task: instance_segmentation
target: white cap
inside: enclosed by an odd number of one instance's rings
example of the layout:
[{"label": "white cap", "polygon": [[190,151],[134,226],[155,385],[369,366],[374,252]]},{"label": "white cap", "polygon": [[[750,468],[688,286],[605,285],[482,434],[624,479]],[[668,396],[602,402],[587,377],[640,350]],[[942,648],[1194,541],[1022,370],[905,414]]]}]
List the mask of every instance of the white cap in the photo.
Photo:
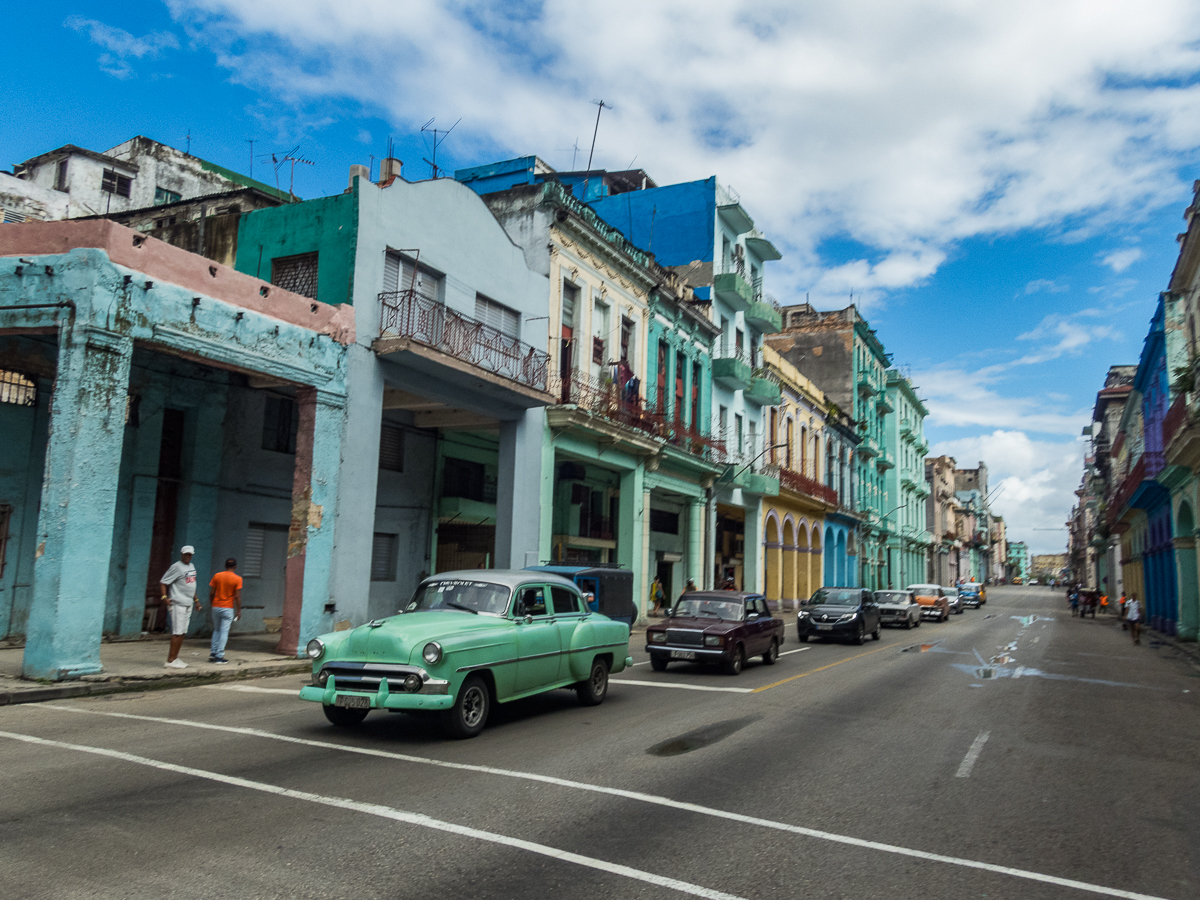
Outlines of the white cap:
[{"label": "white cap", "polygon": [[189,545],[186,545],[181,548],[180,555],[186,554],[190,554],[194,555],[195,551],[193,546]]}]

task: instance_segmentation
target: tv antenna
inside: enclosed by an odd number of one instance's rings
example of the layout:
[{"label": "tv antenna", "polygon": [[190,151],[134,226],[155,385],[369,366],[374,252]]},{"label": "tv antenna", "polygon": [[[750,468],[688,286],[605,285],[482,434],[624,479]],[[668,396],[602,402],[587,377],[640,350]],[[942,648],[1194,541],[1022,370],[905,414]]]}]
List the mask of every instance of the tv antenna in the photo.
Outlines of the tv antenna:
[{"label": "tv antenna", "polygon": [[571,148],[557,148],[555,152],[565,152],[570,149],[573,153],[571,171],[575,171],[576,160],[578,152],[581,148],[578,145],[578,138],[575,139]]},{"label": "tv antenna", "polygon": [[600,118],[602,112],[604,108],[615,109],[612,105],[607,104],[603,99],[590,101],[594,104],[598,106],[597,116],[588,160],[587,171],[584,182],[583,199],[586,203],[588,183],[590,179],[590,173]]},{"label": "tv antenna", "polygon": [[298,154],[301,145],[297,145],[285,153],[273,153],[263,157],[264,162],[269,159],[274,168],[277,190],[281,190],[279,179],[280,169],[286,164],[290,164],[289,183],[289,195],[292,201],[296,200],[294,193],[294,173],[296,164],[309,165],[315,165],[315,162]]},{"label": "tv antenna", "polygon": [[249,177],[253,179],[253,169],[254,155],[253,148],[258,139],[244,139],[244,141],[250,145],[250,155],[249,159],[250,163]]},{"label": "tv antenna", "polygon": [[[424,133],[432,133],[432,159],[426,158],[422,158],[426,163],[430,164],[432,173],[431,177],[434,179],[438,178],[439,169],[436,163],[437,153],[438,147],[461,121],[461,117],[450,128],[443,131],[432,126],[436,118],[431,118],[421,127],[420,131]],[[442,135],[439,140],[438,134]]]}]

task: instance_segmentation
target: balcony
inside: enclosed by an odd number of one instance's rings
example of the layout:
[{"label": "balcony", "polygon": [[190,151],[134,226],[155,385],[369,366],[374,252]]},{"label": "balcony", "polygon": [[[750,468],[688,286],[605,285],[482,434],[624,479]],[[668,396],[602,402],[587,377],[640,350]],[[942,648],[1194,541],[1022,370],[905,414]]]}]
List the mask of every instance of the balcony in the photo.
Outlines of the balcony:
[{"label": "balcony", "polygon": [[878,412],[889,413],[894,412],[894,408],[887,396],[886,392],[880,392],[876,403]]},{"label": "balcony", "polygon": [[389,337],[414,341],[432,350],[537,391],[546,392],[548,388],[548,354],[454,309],[411,289],[402,291],[380,293],[381,313],[381,338],[377,352],[383,352]]},{"label": "balcony", "polygon": [[739,354],[730,356],[712,359],[712,378],[719,384],[731,390],[745,390],[751,387],[752,371],[750,364]]},{"label": "balcony", "polygon": [[776,406],[782,403],[782,389],[780,384],[773,376],[769,376],[764,370],[755,370],[750,386],[744,393],[744,398],[747,402],[761,406]]},{"label": "balcony", "polygon": [[[663,429],[662,417],[646,407],[642,398],[631,390],[633,382],[622,385],[610,379],[595,378],[583,373],[572,371],[564,375],[551,378],[549,386],[560,406],[550,411],[564,411],[564,407],[573,407],[605,421],[609,426],[621,426],[611,432],[615,436],[624,432],[623,441],[629,441],[634,445],[627,449],[654,452],[661,446],[659,442]],[[555,414],[554,419],[562,419],[558,427],[577,427],[587,431],[596,431],[596,423],[574,422]]]},{"label": "balcony", "polygon": [[781,487],[794,493],[804,495],[835,508],[838,506],[838,496],[834,489],[825,485],[810,477],[786,468],[781,468],[779,474]]},{"label": "balcony", "polygon": [[660,407],[647,405],[646,416],[657,423],[658,435],[670,446],[680,450],[703,462],[715,465],[723,464],[726,460],[726,446],[724,441],[716,439],[697,428],[669,415],[667,410]]},{"label": "balcony", "polygon": [[762,333],[776,333],[782,330],[782,317],[780,311],[767,299],[763,296],[756,296],[745,311],[744,316],[747,324]]},{"label": "balcony", "polygon": [[725,303],[736,312],[747,310],[753,301],[753,293],[751,285],[744,275],[736,271],[731,271],[715,274],[714,279],[713,290],[716,297]]},{"label": "balcony", "polygon": [[894,457],[885,449],[881,450],[876,460],[876,466],[879,471],[885,471],[895,467]]},{"label": "balcony", "polygon": [[866,373],[860,373],[858,377],[857,385],[859,392],[869,397],[877,393],[875,386],[871,382]]},{"label": "balcony", "polygon": [[868,435],[864,435],[857,448],[857,452],[862,456],[866,458],[873,458],[879,456],[880,450],[875,439]]},{"label": "balcony", "polygon": [[1164,448],[1169,447],[1173,439],[1183,426],[1187,425],[1188,417],[1184,394],[1180,394],[1170,407],[1163,421],[1162,428],[1162,444]]}]

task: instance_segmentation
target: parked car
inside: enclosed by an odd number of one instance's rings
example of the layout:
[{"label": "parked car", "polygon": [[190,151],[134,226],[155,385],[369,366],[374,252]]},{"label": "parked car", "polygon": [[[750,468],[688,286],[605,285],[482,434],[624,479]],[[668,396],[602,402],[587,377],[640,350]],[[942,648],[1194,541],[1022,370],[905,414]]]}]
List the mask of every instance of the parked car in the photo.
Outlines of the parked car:
[{"label": "parked car", "polygon": [[916,601],[912,592],[905,590],[885,590],[874,592],[873,597],[879,611],[881,624],[901,626],[907,629],[919,627],[922,616],[922,608]]},{"label": "parked car", "polygon": [[944,588],[936,584],[912,584],[906,588],[913,593],[916,600],[922,607],[923,616],[944,622],[949,616],[949,607]]},{"label": "parked car", "polygon": [[609,676],[632,664],[629,654],[629,627],[588,609],[577,586],[565,578],[543,572],[468,569],[425,578],[401,613],[350,630],[321,635],[308,643],[306,653],[313,661],[312,684],[301,689],[300,699],[321,703],[327,720],[338,726],[358,725],[372,709],[440,712],[449,733],[457,737],[473,737],[484,728],[492,705],[558,688],[573,687],[583,705],[598,705],[605,699]]},{"label": "parked car", "polygon": [[685,593],[671,610],[667,620],[648,626],[646,634],[647,648],[654,671],[664,671],[671,661],[701,662],[721,665],[726,674],[738,676],[749,657],[760,656],[766,665],[775,664],[785,637],[784,620],[772,616],[764,597],[760,594],[726,591],[707,591]]},{"label": "parked car", "polygon": [[960,614],[965,610],[963,599],[959,589],[954,587],[944,587],[943,591],[946,598],[949,612],[956,614]]},{"label": "parked car", "polygon": [[873,640],[879,640],[881,636],[881,615],[871,592],[862,588],[822,587],[808,600],[802,604],[797,616],[797,629],[800,642],[806,642],[810,637],[829,638],[840,638],[861,645],[869,633]]},{"label": "parked car", "polygon": [[986,592],[984,586],[978,583],[964,583],[958,587],[958,593],[964,605],[978,608],[986,602]]}]

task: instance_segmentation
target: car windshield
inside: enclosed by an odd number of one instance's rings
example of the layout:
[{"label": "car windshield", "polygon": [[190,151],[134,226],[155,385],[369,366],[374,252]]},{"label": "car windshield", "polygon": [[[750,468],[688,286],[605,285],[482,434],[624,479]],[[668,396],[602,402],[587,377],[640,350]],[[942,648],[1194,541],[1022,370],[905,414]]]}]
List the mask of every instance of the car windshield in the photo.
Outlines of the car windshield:
[{"label": "car windshield", "polygon": [[944,591],[945,596],[952,599],[958,596],[960,592],[956,589],[952,588],[945,588]]},{"label": "car windshield", "polygon": [[821,589],[816,592],[810,600],[806,601],[806,605],[822,605],[859,606],[861,595],[859,589],[848,589],[844,590],[834,589]]},{"label": "car windshield", "polygon": [[742,620],[743,604],[739,601],[734,601],[700,598],[684,598],[677,603],[672,613],[673,617],[694,617],[699,618],[708,617],[720,619],[726,621],[738,621]]},{"label": "car windshield", "polygon": [[916,584],[908,586],[908,590],[912,591],[918,594],[929,595],[936,595],[940,589],[940,586],[931,584]]},{"label": "car windshield", "polygon": [[886,604],[908,604],[911,598],[906,592],[894,591],[882,591],[874,593],[874,597],[877,603]]},{"label": "car windshield", "polygon": [[432,582],[421,585],[403,611],[407,613],[443,609],[455,609],[478,614],[505,615],[511,590],[503,585],[480,581],[456,580],[445,580]]}]

